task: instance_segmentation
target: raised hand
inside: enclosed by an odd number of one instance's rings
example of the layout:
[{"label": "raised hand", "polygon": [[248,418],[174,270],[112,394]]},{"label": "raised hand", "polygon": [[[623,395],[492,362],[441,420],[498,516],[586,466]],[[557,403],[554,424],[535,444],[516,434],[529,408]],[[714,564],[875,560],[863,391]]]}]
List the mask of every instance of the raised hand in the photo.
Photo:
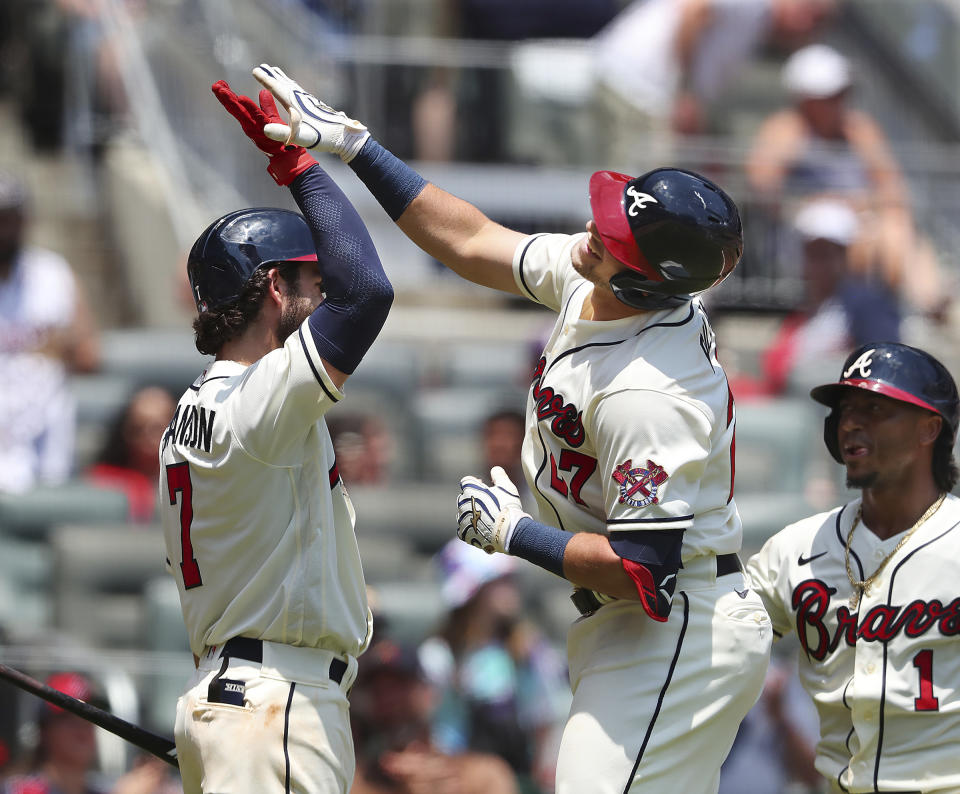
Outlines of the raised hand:
[{"label": "raised hand", "polygon": [[345,162],[349,163],[356,155],[371,134],[362,123],[332,108],[304,89],[277,67],[262,64],[253,69],[253,75],[276,99],[287,111],[290,117],[289,125],[278,121],[266,124],[263,129],[266,136],[275,141],[302,146],[308,149],[335,153]]},{"label": "raised hand", "polygon": [[281,122],[282,120],[271,93],[266,89],[260,90],[259,105],[249,97],[235,93],[225,81],[219,80],[211,87],[214,94],[226,110],[239,122],[244,133],[270,160],[267,170],[279,185],[288,185],[301,173],[316,163],[302,146],[287,146],[268,137],[264,132],[265,126]]}]

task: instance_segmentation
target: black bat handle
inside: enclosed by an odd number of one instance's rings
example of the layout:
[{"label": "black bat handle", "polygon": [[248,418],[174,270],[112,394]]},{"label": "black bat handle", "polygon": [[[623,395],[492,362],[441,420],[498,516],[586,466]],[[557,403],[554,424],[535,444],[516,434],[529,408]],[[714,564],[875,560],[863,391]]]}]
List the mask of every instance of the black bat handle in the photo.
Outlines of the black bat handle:
[{"label": "black bat handle", "polygon": [[92,723],[151,753],[174,767],[179,768],[175,744],[172,740],[153,733],[141,727],[128,722],[108,712],[58,691],[7,665],[0,664],[0,677],[19,687]]}]

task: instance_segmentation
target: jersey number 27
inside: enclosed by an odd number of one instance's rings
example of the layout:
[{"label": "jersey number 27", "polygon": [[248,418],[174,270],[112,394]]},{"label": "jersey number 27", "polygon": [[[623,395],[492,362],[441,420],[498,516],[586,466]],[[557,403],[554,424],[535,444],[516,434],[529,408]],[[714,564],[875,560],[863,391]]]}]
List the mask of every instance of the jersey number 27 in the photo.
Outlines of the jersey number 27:
[{"label": "jersey number 27", "polygon": [[192,488],[189,465],[186,461],[181,463],[166,465],[166,472],[170,505],[176,505],[178,492],[180,496],[180,533],[182,560],[180,566],[185,589],[190,589],[203,584],[199,565],[194,556],[191,538],[191,529],[193,516],[192,499]]}]

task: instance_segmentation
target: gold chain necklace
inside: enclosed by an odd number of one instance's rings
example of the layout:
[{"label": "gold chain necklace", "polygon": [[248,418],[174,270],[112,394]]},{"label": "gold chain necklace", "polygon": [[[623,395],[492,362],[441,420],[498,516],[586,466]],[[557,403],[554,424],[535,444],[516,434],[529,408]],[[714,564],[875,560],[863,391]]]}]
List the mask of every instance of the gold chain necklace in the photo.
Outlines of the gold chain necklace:
[{"label": "gold chain necklace", "polygon": [[853,589],[849,602],[851,610],[856,610],[862,596],[870,594],[870,588],[892,557],[894,557],[914,533],[939,509],[946,497],[947,493],[942,493],[939,497],[903,536],[891,552],[886,555],[872,575],[863,580],[857,580],[854,576],[850,559],[852,538],[855,530],[861,520],[863,506],[862,502],[856,514],[846,540],[845,549],[845,562],[848,579]]}]

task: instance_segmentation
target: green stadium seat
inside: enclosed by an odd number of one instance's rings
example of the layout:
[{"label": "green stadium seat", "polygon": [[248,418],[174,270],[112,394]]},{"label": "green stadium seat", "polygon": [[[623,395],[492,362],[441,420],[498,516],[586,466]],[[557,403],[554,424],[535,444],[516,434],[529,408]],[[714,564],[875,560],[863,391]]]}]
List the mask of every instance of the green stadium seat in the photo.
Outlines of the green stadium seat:
[{"label": "green stadium seat", "polygon": [[18,539],[0,535],[0,626],[14,634],[21,632],[34,632],[50,625],[52,616],[52,605],[50,593],[53,565],[52,552],[45,542]]},{"label": "green stadium seat", "polygon": [[394,580],[400,574],[406,579],[413,581],[428,579],[432,572],[429,554],[418,551],[414,546],[413,539],[404,533],[371,532],[369,527],[357,524],[357,538],[365,581],[374,587],[378,582]]},{"label": "green stadium seat", "polygon": [[115,373],[91,373],[73,375],[70,380],[70,388],[76,402],[77,418],[78,424],[93,422],[108,424],[122,411],[134,390],[134,384],[130,377]]},{"label": "green stadium seat", "polygon": [[746,401],[737,404],[735,498],[743,524],[744,555],[757,551],[766,539],[789,523],[817,512],[806,498],[808,480],[816,471],[816,464],[822,461],[822,427],[815,405],[811,400],[797,397]]},{"label": "green stadium seat", "polygon": [[509,343],[502,340],[489,342],[458,341],[448,348],[446,370],[450,385],[460,387],[470,386],[518,393],[520,401],[516,406],[523,411],[523,400],[535,362],[532,360],[531,343],[525,340]]},{"label": "green stadium seat", "polygon": [[816,444],[822,446],[822,424],[816,413],[816,406],[810,399],[792,398],[744,401],[737,404],[736,427],[736,493],[802,493],[810,464],[817,452]]},{"label": "green stadium seat", "polygon": [[129,379],[137,385],[154,384],[166,387],[177,397],[192,383],[211,362],[211,358],[201,355],[196,349],[192,332],[188,327],[172,329],[153,328],[115,329],[105,331],[102,337],[102,373],[109,375],[118,375]]},{"label": "green stadium seat", "polygon": [[[148,580],[143,591],[142,647],[147,651],[163,653],[165,659],[170,658],[169,666],[152,674],[143,696],[145,722],[153,730],[168,735],[172,734],[176,713],[176,703],[193,671],[193,667],[188,638],[181,611],[177,587],[173,577],[165,574]],[[168,654],[178,654],[174,662]]]},{"label": "green stadium seat", "polygon": [[120,647],[140,647],[143,639],[145,583],[164,572],[165,549],[160,530],[155,527],[146,528],[121,524],[93,526],[69,525],[56,527],[50,536],[54,562],[54,620],[59,629],[83,638],[95,646]]},{"label": "green stadium seat", "polygon": [[172,576],[165,574],[148,580],[143,590],[144,604],[144,615],[142,645],[145,649],[153,651],[174,652],[179,651],[190,652],[189,641],[182,614],[177,586]]},{"label": "green stadium seat", "polygon": [[[483,420],[488,414],[506,407],[524,410],[523,396],[496,388],[463,387],[440,388],[421,391],[415,398],[414,413],[419,430],[423,459],[424,478],[430,481],[443,483],[454,488],[463,476],[470,474],[481,475],[481,441],[480,436]],[[452,504],[452,497],[448,495],[448,502]]]},{"label": "green stadium seat", "polygon": [[33,536],[45,536],[53,526],[60,524],[90,524],[115,523],[125,521],[128,515],[128,503],[125,494],[118,491],[97,488],[83,481],[75,480],[56,486],[39,486],[21,494],[0,494],[0,533]]},{"label": "green stadium seat", "polygon": [[766,540],[789,524],[819,512],[807,501],[802,492],[794,493],[773,492],[768,494],[756,493],[748,493],[736,496],[736,502],[742,523],[743,539],[741,557],[745,563],[747,558],[758,551]]},{"label": "green stadium seat", "polygon": [[94,373],[73,376],[69,384],[76,403],[76,428],[74,458],[75,471],[82,472],[92,463],[106,440],[111,424],[123,411],[135,389],[135,385],[129,377],[118,374]]},{"label": "green stadium seat", "polygon": [[384,536],[391,542],[395,538],[402,538],[404,544],[411,544],[418,552],[432,554],[453,536],[456,527],[455,516],[455,504],[456,490],[446,485],[411,483],[382,486],[347,487],[356,511],[356,529],[358,537],[366,538]]},{"label": "green stadium seat", "polygon": [[377,632],[377,617],[389,625],[389,635],[412,645],[420,642],[438,626],[445,612],[445,606],[440,594],[440,584],[429,582],[412,582],[405,580],[388,582],[382,582],[373,587],[374,631]]}]

